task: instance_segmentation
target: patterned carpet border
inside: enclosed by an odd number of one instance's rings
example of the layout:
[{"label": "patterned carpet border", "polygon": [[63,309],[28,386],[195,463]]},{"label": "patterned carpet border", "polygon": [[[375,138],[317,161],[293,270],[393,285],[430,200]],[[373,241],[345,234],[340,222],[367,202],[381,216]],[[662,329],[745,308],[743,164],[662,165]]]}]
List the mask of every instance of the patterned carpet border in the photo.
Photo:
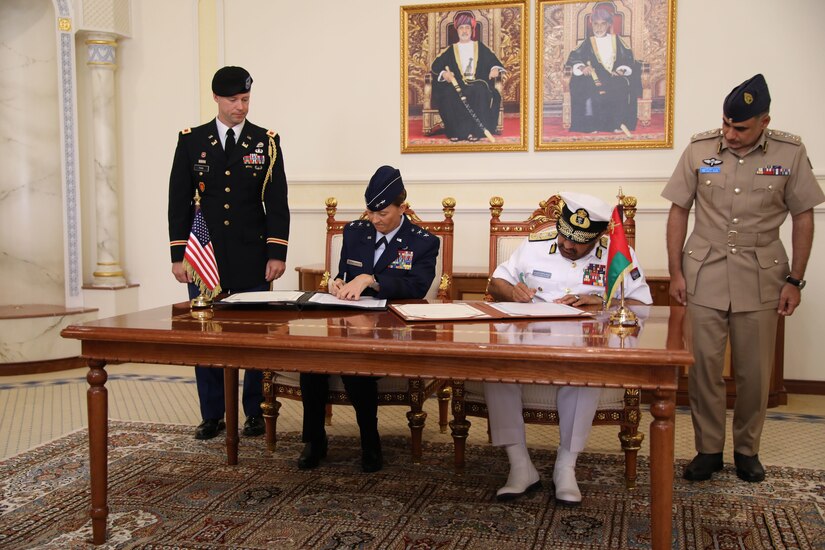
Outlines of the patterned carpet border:
[{"label": "patterned carpet border", "polygon": [[[579,479],[586,500],[578,509],[556,506],[548,489],[510,504],[494,503],[494,492],[507,476],[505,453],[488,446],[469,446],[467,456],[467,475],[459,477],[452,472],[452,443],[425,443],[423,464],[411,464],[405,437],[388,437],[384,441],[386,469],[373,475],[360,472],[358,441],[347,437],[330,437],[329,457],[318,470],[298,471],[294,462],[302,446],[296,434],[281,434],[276,454],[266,453],[261,439],[241,439],[240,465],[227,467],[222,440],[194,441],[189,426],[110,422],[109,541],[103,548],[289,549],[293,548],[352,549],[641,549],[649,547],[649,473],[647,459],[640,457],[638,489],[630,493],[622,488],[623,457],[615,455],[583,454],[579,462]],[[769,466],[767,481],[756,485],[739,481],[729,465],[710,482],[693,485],[678,478],[674,484],[674,549],[825,549],[825,471]],[[89,548],[87,434],[81,430],[0,463],[0,548]],[[555,453],[539,451],[532,454],[548,485]]]}]

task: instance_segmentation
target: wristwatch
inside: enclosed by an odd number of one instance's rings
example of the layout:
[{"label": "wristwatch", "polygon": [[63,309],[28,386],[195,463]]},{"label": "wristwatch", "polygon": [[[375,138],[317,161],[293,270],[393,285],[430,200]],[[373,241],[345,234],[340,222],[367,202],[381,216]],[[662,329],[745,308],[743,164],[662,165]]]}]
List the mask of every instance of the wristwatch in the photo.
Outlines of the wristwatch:
[{"label": "wristwatch", "polygon": [[803,279],[798,279],[794,278],[789,275],[787,275],[785,281],[797,287],[801,290],[805,287],[806,283],[807,282]]}]

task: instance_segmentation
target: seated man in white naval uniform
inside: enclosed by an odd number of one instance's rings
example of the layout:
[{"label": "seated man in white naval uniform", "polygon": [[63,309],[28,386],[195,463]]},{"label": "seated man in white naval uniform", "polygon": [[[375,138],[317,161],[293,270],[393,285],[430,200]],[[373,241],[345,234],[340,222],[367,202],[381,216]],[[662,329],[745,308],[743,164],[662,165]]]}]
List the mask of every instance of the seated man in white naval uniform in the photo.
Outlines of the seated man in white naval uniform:
[{"label": "seated man in white naval uniform", "polygon": [[[613,208],[596,197],[577,193],[562,193],[563,204],[556,228],[532,234],[519,247],[507,261],[498,266],[492,275],[488,290],[496,301],[507,302],[554,301],[576,307],[604,303],[608,239],[606,235]],[[506,484],[497,491],[497,500],[510,500],[541,487],[540,476],[528,455],[522,411],[522,386],[518,384],[484,383],[493,446],[504,446],[511,466]],[[576,506],[582,498],[575,476],[575,466],[578,455],[585,447],[602,389],[564,386],[557,388],[548,386],[547,391],[556,391],[560,430],[560,443],[553,473],[556,501]],[[635,252],[631,249],[632,260],[635,267],[624,276],[625,302],[648,304],[652,303],[650,291],[636,258]]]}]

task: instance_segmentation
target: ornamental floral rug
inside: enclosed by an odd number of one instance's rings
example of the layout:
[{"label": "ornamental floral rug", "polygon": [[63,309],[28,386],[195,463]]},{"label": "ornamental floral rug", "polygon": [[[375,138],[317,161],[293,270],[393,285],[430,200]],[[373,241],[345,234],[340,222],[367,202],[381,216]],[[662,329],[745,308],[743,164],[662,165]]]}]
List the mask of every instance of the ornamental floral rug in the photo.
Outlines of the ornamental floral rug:
[{"label": "ornamental floral rug", "polygon": [[[548,488],[511,503],[496,503],[493,496],[508,474],[505,453],[489,446],[468,446],[466,474],[455,476],[451,443],[425,443],[423,463],[412,464],[405,437],[383,438],[385,469],[370,475],[360,471],[360,447],[356,438],[330,437],[329,456],[317,470],[299,471],[295,463],[302,447],[299,434],[280,434],[276,453],[267,453],[262,438],[241,438],[239,465],[227,467],[223,440],[195,441],[190,426],[110,422],[108,542],[100,548],[285,549],[468,549],[649,549],[649,471],[647,458],[640,457],[637,490],[624,490],[622,455],[581,454],[577,471],[585,502],[575,509],[556,505]],[[825,471],[768,466],[766,481],[758,485],[741,482],[729,465],[710,482],[692,484],[677,477],[674,485],[673,549],[825,549]],[[0,548],[90,549],[87,432],[83,430],[0,462]],[[554,452],[532,452],[547,486],[551,480]]]}]

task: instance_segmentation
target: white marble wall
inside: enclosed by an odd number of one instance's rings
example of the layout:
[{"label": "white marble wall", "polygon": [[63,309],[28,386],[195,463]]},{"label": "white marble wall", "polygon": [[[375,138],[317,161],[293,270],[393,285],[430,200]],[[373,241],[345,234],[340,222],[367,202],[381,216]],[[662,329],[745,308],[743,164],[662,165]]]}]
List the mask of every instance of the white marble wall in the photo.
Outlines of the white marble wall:
[{"label": "white marble wall", "polygon": [[63,217],[61,182],[61,157],[59,120],[58,73],[56,54],[54,9],[51,0],[3,0],[0,4],[0,126],[0,230],[0,304],[33,303],[64,304]]}]

